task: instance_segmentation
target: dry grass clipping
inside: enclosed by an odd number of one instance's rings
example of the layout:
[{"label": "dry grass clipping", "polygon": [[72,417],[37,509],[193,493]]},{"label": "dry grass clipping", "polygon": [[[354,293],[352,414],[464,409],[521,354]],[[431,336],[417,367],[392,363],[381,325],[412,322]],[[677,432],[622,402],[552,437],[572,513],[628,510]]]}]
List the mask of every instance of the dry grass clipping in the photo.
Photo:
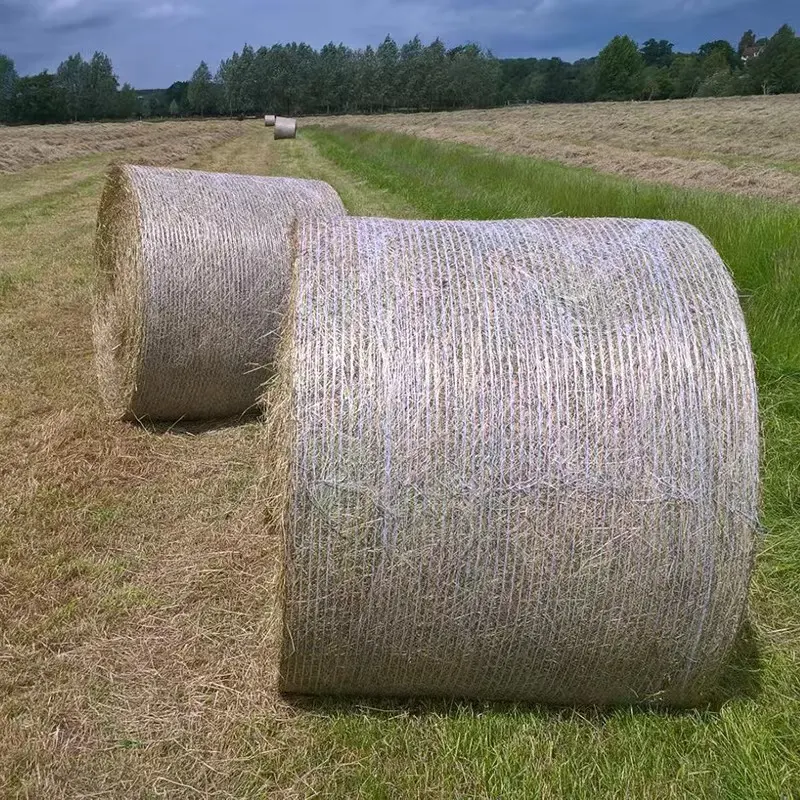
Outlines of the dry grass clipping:
[{"label": "dry grass clipping", "polygon": [[320,181],[260,177],[126,166],[111,168],[100,206],[97,233],[98,286],[94,315],[96,362],[103,399],[112,416],[125,418],[176,419],[203,419],[241,414],[254,405],[272,359],[288,290],[291,258],[290,229],[297,219],[308,215],[337,216],[346,213],[337,193]]},{"label": "dry grass clipping", "polygon": [[730,276],[711,244],[688,224],[657,221],[552,219],[497,222],[430,222],[348,218],[303,224],[290,315],[276,382],[265,398],[272,408],[266,452],[276,452],[272,491],[285,541],[284,636],[281,664],[282,689],[289,692],[377,695],[442,695],[600,705],[631,701],[691,705],[711,689],[737,634],[745,608],[755,541],[758,491],[758,422],[753,363],[744,320]]},{"label": "dry grass clipping", "polygon": [[65,125],[44,125],[0,128],[0,172],[15,172],[43,164],[101,153],[126,153],[126,160],[155,165],[170,165],[183,158],[242,135],[242,123],[228,120],[199,121],[185,120],[154,123],[146,122],[116,123],[85,123]]}]

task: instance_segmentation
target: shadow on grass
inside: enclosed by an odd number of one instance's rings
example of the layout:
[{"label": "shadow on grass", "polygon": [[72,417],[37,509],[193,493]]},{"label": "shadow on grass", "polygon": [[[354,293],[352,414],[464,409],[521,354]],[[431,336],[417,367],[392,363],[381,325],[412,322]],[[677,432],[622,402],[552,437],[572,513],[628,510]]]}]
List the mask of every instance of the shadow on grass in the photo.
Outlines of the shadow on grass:
[{"label": "shadow on grass", "polygon": [[737,638],[726,666],[718,682],[712,701],[708,706],[713,710],[718,710],[728,702],[739,699],[756,699],[762,691],[763,663],[760,645],[755,631],[749,619],[745,619]]},{"label": "shadow on grass", "polygon": [[284,695],[284,700],[296,711],[330,718],[354,714],[380,717],[391,716],[453,716],[467,713],[477,716],[487,714],[530,714],[545,715],[553,719],[580,720],[600,724],[621,713],[640,713],[668,717],[714,718],[724,705],[735,700],[758,698],[761,691],[762,675],[762,660],[758,641],[751,623],[747,619],[740,631],[727,664],[716,685],[704,702],[690,707],[665,707],[653,703],[623,704],[606,708],[590,707],[555,706],[541,703],[524,703],[452,698],[448,699],[435,698],[345,697],[321,697],[302,695]]},{"label": "shadow on grass", "polygon": [[235,428],[257,421],[261,415],[257,409],[253,409],[242,414],[221,419],[201,420],[181,420],[165,422],[161,421],[153,421],[145,418],[131,421],[131,424],[142,428],[153,435],[168,436],[193,436]]}]

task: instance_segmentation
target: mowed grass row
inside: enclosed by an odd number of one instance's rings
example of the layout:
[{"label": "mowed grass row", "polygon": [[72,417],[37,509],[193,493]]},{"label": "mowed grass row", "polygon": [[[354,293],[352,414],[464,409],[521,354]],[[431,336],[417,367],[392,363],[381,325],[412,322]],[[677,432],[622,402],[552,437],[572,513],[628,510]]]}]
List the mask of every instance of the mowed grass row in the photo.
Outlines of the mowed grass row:
[{"label": "mowed grass row", "polygon": [[[155,429],[108,422],[100,407],[92,361],[90,298],[93,279],[92,248],[103,173],[112,156],[102,153],[0,176],[0,798],[237,796],[252,774],[246,752],[273,752],[294,731],[274,687],[273,578],[279,559],[278,544],[264,534],[259,486],[258,423],[213,430]],[[357,212],[404,213],[399,205],[383,206],[385,193],[355,185],[304,141],[279,148],[259,125],[244,125],[241,136],[205,151],[183,146],[184,159],[169,162],[176,166],[256,174],[301,174],[332,178]],[[290,780],[283,787],[271,786],[269,796],[298,796]],[[281,734],[259,741],[265,720],[272,720]],[[136,162],[140,150],[115,155]],[[253,720],[260,722],[257,736],[248,736]]]},{"label": "mowed grass row", "polygon": [[263,760],[248,789],[291,784],[302,774],[308,793],[334,797],[537,798],[642,797],[775,798],[800,796],[800,354],[800,210],[780,205],[638,183],[516,157],[503,157],[470,147],[438,144],[395,135],[336,128],[308,133],[320,154],[373,189],[381,189],[423,217],[483,219],[547,215],[648,217],[685,220],[699,226],[714,242],[735,274],[757,359],[764,434],[764,540],[758,560],[751,605],[752,638],[738,654],[723,687],[720,709],[674,714],[625,709],[608,712],[548,710],[480,704],[379,701],[357,703],[333,701],[309,704],[294,722],[306,731],[305,746]]}]

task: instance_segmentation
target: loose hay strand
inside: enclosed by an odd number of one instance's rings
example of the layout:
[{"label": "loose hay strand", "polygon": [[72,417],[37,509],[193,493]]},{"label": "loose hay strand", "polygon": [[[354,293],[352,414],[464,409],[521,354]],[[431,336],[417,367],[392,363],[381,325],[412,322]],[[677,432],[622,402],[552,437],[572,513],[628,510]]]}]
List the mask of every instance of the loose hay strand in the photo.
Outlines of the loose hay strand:
[{"label": "loose hay strand", "polygon": [[278,449],[274,495],[285,543],[284,620],[281,678],[284,691],[310,693],[465,696],[602,705],[630,701],[694,705],[711,689],[733,643],[745,608],[755,541],[758,494],[758,424],[753,362],[744,322],[730,275],[707,239],[687,224],[656,221],[551,219],[477,223],[343,219],[302,223],[290,326],[278,378],[268,399],[278,405],[269,442]]},{"label": "loose hay strand", "polygon": [[97,258],[99,277],[94,316],[96,360],[104,402],[113,416],[159,420],[220,418],[240,414],[254,407],[273,358],[289,285],[291,257],[290,228],[297,219],[313,216],[338,216],[347,213],[334,189],[320,181],[221,174],[131,166],[111,170],[98,217]]}]

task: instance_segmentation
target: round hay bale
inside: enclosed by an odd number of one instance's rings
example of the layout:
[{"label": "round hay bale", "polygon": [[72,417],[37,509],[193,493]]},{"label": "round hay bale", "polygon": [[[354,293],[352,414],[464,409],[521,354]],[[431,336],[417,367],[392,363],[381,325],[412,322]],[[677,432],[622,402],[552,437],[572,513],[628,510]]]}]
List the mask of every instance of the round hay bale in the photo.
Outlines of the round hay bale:
[{"label": "round hay bale", "polygon": [[264,116],[265,127],[274,127],[276,123],[276,115],[272,114],[268,114]]},{"label": "round hay bale", "polygon": [[274,140],[287,139],[292,139],[296,138],[297,124],[297,120],[293,118],[276,117],[274,131]]},{"label": "round hay bale", "polygon": [[220,418],[243,413],[255,404],[272,362],[288,293],[292,256],[291,230],[298,219],[310,216],[336,216],[346,214],[339,197],[329,185],[316,181],[207,173],[136,166],[121,166],[110,169],[99,210],[96,243],[98,281],[93,318],[96,361],[103,401],[113,417],[161,420]]},{"label": "round hay bale", "polygon": [[633,701],[689,706],[708,697],[736,637],[745,609],[757,526],[758,428],[754,367],[744,320],[730,276],[711,244],[690,224],[620,219],[552,219],[493,222],[435,222],[349,219],[304,222],[277,379],[264,398],[273,404],[266,441],[275,458],[271,495],[281,500],[272,512],[285,543],[281,688],[286,692],[376,695],[432,695],[599,705]]}]

